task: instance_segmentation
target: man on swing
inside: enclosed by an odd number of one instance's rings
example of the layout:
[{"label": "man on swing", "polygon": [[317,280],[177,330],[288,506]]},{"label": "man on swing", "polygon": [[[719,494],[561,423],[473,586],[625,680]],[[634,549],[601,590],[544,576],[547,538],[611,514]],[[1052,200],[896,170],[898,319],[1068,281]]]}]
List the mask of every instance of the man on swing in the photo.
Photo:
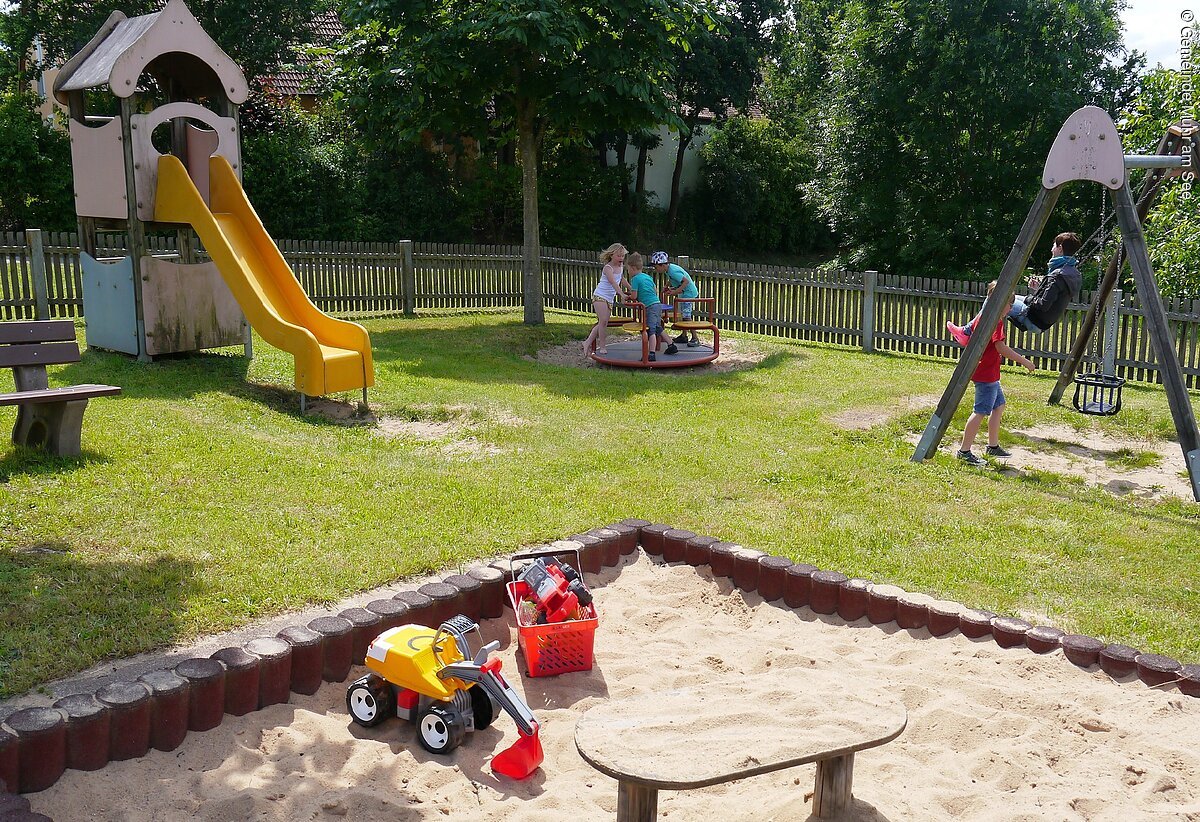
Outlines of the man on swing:
[{"label": "man on swing", "polygon": [[[1017,326],[1035,334],[1049,329],[1062,317],[1069,303],[1077,298],[1081,288],[1082,280],[1075,255],[1082,244],[1078,235],[1072,232],[1064,232],[1055,237],[1047,272],[1044,277],[1030,277],[1029,283],[1032,293],[1025,297],[1017,295],[1007,316]],[[961,327],[947,321],[947,329],[953,339],[961,346],[966,346],[980,315]]]}]

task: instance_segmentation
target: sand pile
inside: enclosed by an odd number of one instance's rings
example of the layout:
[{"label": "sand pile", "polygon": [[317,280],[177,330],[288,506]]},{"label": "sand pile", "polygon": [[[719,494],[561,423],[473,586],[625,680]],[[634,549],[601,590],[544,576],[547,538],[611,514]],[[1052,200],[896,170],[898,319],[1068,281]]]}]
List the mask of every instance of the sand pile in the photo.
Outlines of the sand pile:
[{"label": "sand pile", "polygon": [[[445,760],[427,754],[417,745],[412,727],[397,719],[367,731],[350,723],[344,705],[345,684],[327,684],[315,695],[227,721],[210,732],[189,735],[182,748],[88,773],[68,772],[52,789],[30,796],[34,809],[60,820],[260,820],[589,820],[614,819],[617,784],[582,762],[572,740],[579,715],[600,701],[718,682],[731,702],[766,706],[762,721],[789,709],[788,693],[880,687],[905,703],[908,727],[895,741],[859,754],[854,767],[855,820],[948,819],[1200,819],[1200,700],[1074,667],[1057,652],[1044,656],[959,636],[929,640],[928,633],[785,610],[686,567],[667,567],[640,556],[602,574],[596,597],[600,616],[594,671],[536,680],[517,676],[515,633],[503,619],[484,624],[484,638],[502,638],[505,669],[542,722],[546,759],[541,771],[522,783],[493,776],[487,760],[517,738],[507,716],[472,736]],[[709,788],[660,795],[660,819],[803,820],[810,813],[815,766],[809,765]],[[699,737],[723,721],[720,715],[695,717]]]}]

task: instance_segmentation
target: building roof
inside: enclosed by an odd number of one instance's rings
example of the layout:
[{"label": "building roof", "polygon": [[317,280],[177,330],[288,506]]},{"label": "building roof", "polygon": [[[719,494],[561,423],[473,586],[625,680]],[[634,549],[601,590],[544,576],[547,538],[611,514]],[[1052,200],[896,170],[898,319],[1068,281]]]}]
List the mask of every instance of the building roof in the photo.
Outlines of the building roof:
[{"label": "building roof", "polygon": [[[312,77],[320,66],[320,62],[304,51],[299,51],[292,66],[261,78],[264,86],[285,97],[294,97],[319,93],[312,83]],[[310,28],[313,44],[323,46],[330,45],[338,40],[346,33],[346,29],[335,11],[327,11],[314,18]]]}]

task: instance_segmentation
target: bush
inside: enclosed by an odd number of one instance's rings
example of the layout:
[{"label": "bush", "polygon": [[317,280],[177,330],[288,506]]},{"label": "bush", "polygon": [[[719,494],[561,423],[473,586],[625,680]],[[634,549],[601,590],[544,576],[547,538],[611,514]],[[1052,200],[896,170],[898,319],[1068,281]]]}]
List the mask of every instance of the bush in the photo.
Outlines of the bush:
[{"label": "bush", "polygon": [[735,117],[720,125],[701,149],[701,179],[688,204],[691,219],[705,244],[715,248],[746,249],[758,252],[780,252],[793,253],[828,248],[833,245],[832,235],[804,198],[803,186],[812,179],[813,162],[798,143],[770,120]]},{"label": "bush", "polygon": [[32,94],[0,91],[0,229],[7,230],[38,228],[53,230],[69,230],[75,226],[72,171],[69,140],[67,134],[44,122],[36,108],[37,100]]}]

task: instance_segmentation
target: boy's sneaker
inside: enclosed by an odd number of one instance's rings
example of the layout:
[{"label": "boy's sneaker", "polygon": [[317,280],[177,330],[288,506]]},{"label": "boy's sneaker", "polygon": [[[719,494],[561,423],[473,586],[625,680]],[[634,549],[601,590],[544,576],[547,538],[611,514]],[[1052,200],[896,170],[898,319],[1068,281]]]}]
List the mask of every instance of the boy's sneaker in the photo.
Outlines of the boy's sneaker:
[{"label": "boy's sneaker", "polygon": [[1011,452],[998,445],[994,446],[990,445],[986,447],[985,452],[989,456],[1003,458],[1011,457],[1012,456]]},{"label": "boy's sneaker", "polygon": [[964,331],[962,327],[954,325],[951,321],[947,321],[946,326],[948,332],[955,342],[964,347],[968,345],[970,338]]},{"label": "boy's sneaker", "polygon": [[656,354],[654,353],[650,353],[648,357],[648,361],[651,362],[656,362]]},{"label": "boy's sneaker", "polygon": [[958,451],[956,454],[957,459],[961,460],[969,465],[977,467],[985,467],[987,464],[985,460],[970,451]]},{"label": "boy's sneaker", "polygon": [[665,355],[673,355],[678,353],[678,349],[676,343],[671,343],[665,350]]},{"label": "boy's sneaker", "polygon": [[679,335],[674,338],[674,343],[683,343],[687,341],[688,335],[686,331]]},{"label": "boy's sneaker", "polygon": [[699,340],[691,340],[686,343],[687,347],[692,348],[699,347],[701,344]]}]

